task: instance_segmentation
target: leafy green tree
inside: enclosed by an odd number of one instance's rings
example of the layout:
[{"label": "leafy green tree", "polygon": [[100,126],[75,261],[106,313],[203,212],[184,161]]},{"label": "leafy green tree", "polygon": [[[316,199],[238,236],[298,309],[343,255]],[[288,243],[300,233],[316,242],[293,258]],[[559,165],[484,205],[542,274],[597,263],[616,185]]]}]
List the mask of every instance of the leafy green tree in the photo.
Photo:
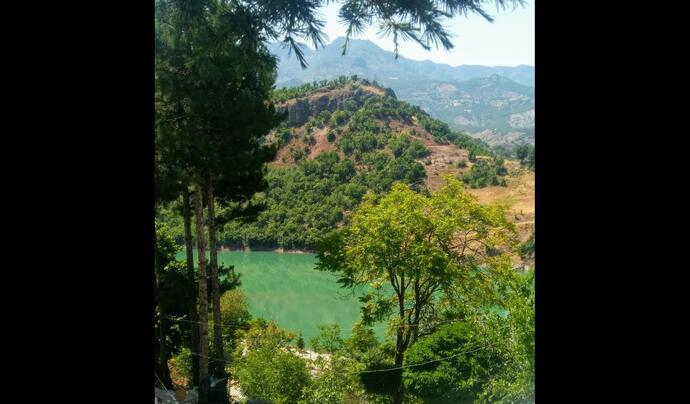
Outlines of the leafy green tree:
[{"label": "leafy green tree", "polygon": [[366,391],[356,372],[364,370],[364,365],[357,361],[344,357],[337,356],[327,360],[320,358],[316,361],[317,374],[309,385],[304,389],[302,398],[298,404],[340,404],[344,403],[357,404],[388,404],[391,400],[383,395],[373,394]]},{"label": "leafy green tree", "polygon": [[388,190],[394,182],[399,181],[409,184],[418,190],[423,186],[423,182],[426,177],[426,172],[421,164],[415,161],[408,156],[404,156],[400,158],[392,160],[379,175],[376,180],[377,184],[372,184],[371,188],[379,192]]},{"label": "leafy green tree", "polygon": [[310,344],[313,350],[317,352],[329,352],[331,353],[339,351],[343,346],[344,341],[340,336],[340,326],[336,323],[332,323],[334,324],[319,325],[319,335],[315,336],[310,339]]},{"label": "leafy green tree", "polygon": [[526,145],[521,145],[516,148],[515,151],[517,159],[521,161],[526,159],[528,155],[530,150],[529,146],[525,144]]},{"label": "leafy green tree", "polygon": [[468,156],[468,160],[473,163],[475,163],[477,161],[476,154],[474,150],[470,150]]},{"label": "leafy green tree", "polygon": [[524,243],[520,245],[519,250],[520,257],[524,260],[529,260],[534,258],[535,250],[535,235],[533,231],[530,236]]},{"label": "leafy green tree", "polygon": [[409,146],[411,141],[409,137],[410,136],[403,135],[390,138],[388,145],[391,150],[396,157],[402,156],[405,151]]},{"label": "leafy green tree", "polygon": [[361,354],[370,352],[378,347],[378,341],[372,329],[359,322],[352,327],[352,333],[350,337],[344,341],[344,349],[353,357],[360,357]]},{"label": "leafy green tree", "polygon": [[[505,208],[498,206],[483,206],[462,190],[462,184],[447,176],[447,183],[442,189],[428,197],[416,193],[407,186],[399,183],[393,185],[391,192],[381,197],[369,194],[352,215],[350,225],[336,231],[320,245],[317,268],[340,273],[340,282],[344,287],[353,288],[359,285],[369,285],[369,291],[362,299],[362,317],[365,324],[386,319],[395,335],[395,368],[403,365],[405,351],[418,337],[420,323],[433,317],[436,301],[435,296],[454,284],[462,284],[467,295],[486,293],[486,276],[504,273],[511,270],[509,259],[505,254],[489,257],[486,248],[515,249],[515,228],[505,219]],[[403,389],[401,384],[392,395],[394,404],[402,401]]]},{"label": "leafy green tree", "polygon": [[407,156],[413,159],[419,159],[428,156],[430,152],[419,140],[410,138],[410,136],[404,134],[399,136],[391,137],[388,143],[388,146],[396,157]]},{"label": "leafy green tree", "polygon": [[342,125],[346,122],[349,117],[349,115],[346,111],[342,110],[338,110],[332,114],[332,119],[334,126],[338,126]]},{"label": "leafy green tree", "polygon": [[241,330],[237,333],[244,345],[241,349],[239,345],[234,354],[242,354],[242,350],[245,348],[250,350],[257,349],[261,347],[280,348],[286,348],[295,337],[294,333],[280,328],[274,321],[268,321],[261,318],[249,320],[249,327],[245,330]]},{"label": "leafy green tree", "polygon": [[412,140],[408,148],[405,152],[406,154],[415,159],[418,159],[426,157],[430,155],[430,151],[425,147],[421,141],[416,139]]},{"label": "leafy green tree", "polygon": [[496,157],[494,161],[494,165],[496,170],[496,175],[500,176],[504,176],[507,175],[507,170],[505,167],[504,163],[504,159],[500,157]]},{"label": "leafy green tree", "polygon": [[530,152],[525,162],[525,165],[529,168],[533,170],[534,170],[535,166],[535,149],[533,146],[530,150]]},{"label": "leafy green tree", "polygon": [[511,403],[534,402],[535,354],[535,291],[534,270],[530,270],[516,277],[507,293],[502,312],[492,311],[472,317],[475,329],[492,353],[500,358],[501,365],[493,367],[489,373],[478,401],[482,402]]},{"label": "leafy green tree", "polygon": [[330,121],[331,116],[331,112],[327,110],[324,110],[319,113],[317,117],[318,119],[319,127],[322,127]]},{"label": "leafy green tree", "polygon": [[323,351],[330,353],[330,357],[320,357],[315,360],[316,375],[308,387],[304,390],[302,400],[298,403],[302,404],[333,403],[331,404],[349,403],[374,404],[372,403],[388,404],[391,400],[386,396],[368,391],[359,372],[365,370],[370,363],[379,362],[386,356],[371,328],[359,323],[352,328],[352,335],[343,341],[339,334],[339,330],[331,326],[329,330],[322,330],[322,334],[328,334],[327,340],[336,341],[330,348]]},{"label": "leafy green tree", "polygon": [[425,363],[424,365],[405,368],[403,378],[408,391],[430,403],[452,402],[511,403],[533,402],[534,398],[534,270],[523,273],[513,272],[495,282],[500,295],[497,305],[459,305],[456,300],[454,308],[464,320],[440,326],[427,336],[419,339],[407,352],[406,364]]},{"label": "leafy green tree", "polygon": [[534,146],[528,145],[520,145],[515,150],[516,157],[520,160],[521,165],[530,169],[534,170]]},{"label": "leafy green tree", "polygon": [[238,381],[245,395],[252,399],[263,400],[278,403],[296,403],[302,395],[302,391],[310,383],[310,377],[305,360],[289,351],[288,344],[294,338],[293,334],[279,328],[275,324],[260,320],[252,320],[249,329],[238,333],[242,338],[242,343],[236,348],[232,366],[232,373]]},{"label": "leafy green tree", "polygon": [[249,352],[242,360],[238,360],[233,372],[239,383],[245,395],[253,399],[262,400],[278,403],[296,403],[301,396],[303,390],[309,383],[310,379],[305,360],[291,353],[282,351],[272,351],[267,348],[260,348]]},{"label": "leafy green tree", "polygon": [[471,188],[481,188],[489,186],[507,186],[505,179],[500,177],[507,174],[503,159],[499,157],[492,161],[484,158],[478,159],[471,169],[469,173],[462,176],[462,181]]},{"label": "leafy green tree", "polygon": [[290,128],[284,127],[278,131],[278,136],[281,142],[281,145],[285,145],[289,143],[292,138],[292,132]]},{"label": "leafy green tree", "polygon": [[244,294],[238,289],[232,289],[223,293],[220,300],[220,304],[222,317],[222,328],[226,333],[225,345],[233,350],[236,346],[235,332],[248,328],[248,323],[251,319],[246,298]]},{"label": "leafy green tree", "polygon": [[500,358],[484,347],[480,338],[476,336],[471,324],[464,322],[460,322],[452,324],[445,325],[432,334],[417,341],[408,351],[405,360],[405,364],[414,364],[425,363],[424,365],[406,368],[402,378],[408,391],[416,396],[421,397],[425,403],[465,403],[476,402],[484,387],[483,382],[492,369],[500,365]]},{"label": "leafy green tree", "polygon": [[187,385],[181,385],[180,387],[186,388],[192,379],[192,370],[193,356],[191,351],[188,347],[183,347],[178,354],[172,356],[168,362],[171,370],[171,374],[174,373],[176,377],[173,377],[173,379],[187,379]]},{"label": "leafy green tree", "polygon": [[305,157],[305,153],[304,149],[298,148],[291,148],[291,156],[293,157],[294,161],[299,161],[304,159]]}]

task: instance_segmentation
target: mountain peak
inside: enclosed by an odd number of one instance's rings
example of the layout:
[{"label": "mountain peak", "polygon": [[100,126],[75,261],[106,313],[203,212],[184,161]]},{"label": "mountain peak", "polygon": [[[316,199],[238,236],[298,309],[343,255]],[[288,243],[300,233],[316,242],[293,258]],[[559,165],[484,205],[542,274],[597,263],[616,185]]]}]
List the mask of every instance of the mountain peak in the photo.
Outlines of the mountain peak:
[{"label": "mountain peak", "polygon": [[[349,45],[353,45],[353,44],[373,46],[380,49],[375,43],[369,40],[365,39],[359,39],[350,37],[349,41]],[[336,38],[328,45],[326,46],[337,45],[342,46],[345,42],[345,38],[346,37],[340,36]]]},{"label": "mountain peak", "polygon": [[525,129],[522,124],[525,120],[520,114],[527,113],[534,108],[534,67],[497,67],[464,65],[457,67],[426,61],[419,61],[403,58],[395,59],[392,53],[365,39],[351,39],[346,55],[341,55],[345,37],[337,37],[329,45],[308,54],[309,67],[302,69],[294,58],[288,59],[286,51],[282,48],[277,82],[279,87],[330,80],[340,76],[365,78],[390,88],[399,99],[421,106],[424,110],[441,119],[455,129],[475,132],[487,129],[496,129],[503,132],[515,131],[514,123],[521,124],[520,131],[533,131],[532,127]]}]

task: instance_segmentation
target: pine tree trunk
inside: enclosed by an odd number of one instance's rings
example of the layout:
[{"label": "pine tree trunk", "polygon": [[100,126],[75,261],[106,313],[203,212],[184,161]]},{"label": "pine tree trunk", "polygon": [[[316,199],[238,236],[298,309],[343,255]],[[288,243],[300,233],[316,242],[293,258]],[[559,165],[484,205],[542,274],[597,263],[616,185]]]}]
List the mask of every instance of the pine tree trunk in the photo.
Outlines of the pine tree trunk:
[{"label": "pine tree trunk", "polygon": [[158,304],[159,318],[158,330],[159,354],[157,366],[157,374],[166,388],[172,388],[172,382],[167,362],[169,353],[166,343],[167,330],[166,311],[164,306],[161,302],[160,295],[158,295],[160,288],[160,272],[161,270],[158,258],[157,245],[157,239],[154,247],[155,255],[155,263],[156,295],[156,299]]},{"label": "pine tree trunk", "polygon": [[205,240],[203,218],[203,193],[200,179],[196,185],[196,195],[195,202],[197,237],[199,276],[198,284],[199,286],[199,341],[200,345],[199,350],[199,404],[208,404],[209,385],[208,364],[208,303],[205,248]]},{"label": "pine tree trunk", "polygon": [[216,241],[215,212],[213,188],[210,178],[207,190],[208,222],[210,258],[211,273],[212,295],[213,323],[214,323],[213,335],[216,357],[215,370],[216,376],[220,378],[224,377],[225,369],[225,360],[222,335],[222,324],[220,304],[219,279],[218,270],[218,257]]},{"label": "pine tree trunk", "polygon": [[163,307],[159,307],[159,342],[160,346],[159,349],[160,355],[159,360],[159,368],[160,372],[159,375],[166,388],[172,388],[172,381],[168,365],[169,353],[168,347],[166,343],[167,339],[167,328],[168,330],[167,312]]},{"label": "pine tree trunk", "polygon": [[[183,190],[183,208],[184,230],[184,235],[186,251],[187,274],[190,281],[190,290],[195,290],[195,276],[193,250],[191,220],[192,215],[189,191],[185,187]],[[197,308],[198,302],[195,297],[189,309],[191,342],[192,362],[192,385],[197,387],[199,380],[199,330],[198,323],[199,321]]]}]

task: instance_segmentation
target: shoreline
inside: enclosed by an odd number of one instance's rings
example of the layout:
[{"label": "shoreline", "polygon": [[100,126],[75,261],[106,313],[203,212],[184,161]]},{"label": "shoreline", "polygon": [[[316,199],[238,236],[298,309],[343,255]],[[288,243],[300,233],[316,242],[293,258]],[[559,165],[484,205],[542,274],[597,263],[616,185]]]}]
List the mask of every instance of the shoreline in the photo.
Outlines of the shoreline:
[{"label": "shoreline", "polygon": [[287,249],[280,247],[274,248],[270,248],[256,247],[257,248],[244,247],[246,248],[236,247],[220,246],[219,252],[272,252],[284,254],[317,254],[317,252],[305,249]]}]

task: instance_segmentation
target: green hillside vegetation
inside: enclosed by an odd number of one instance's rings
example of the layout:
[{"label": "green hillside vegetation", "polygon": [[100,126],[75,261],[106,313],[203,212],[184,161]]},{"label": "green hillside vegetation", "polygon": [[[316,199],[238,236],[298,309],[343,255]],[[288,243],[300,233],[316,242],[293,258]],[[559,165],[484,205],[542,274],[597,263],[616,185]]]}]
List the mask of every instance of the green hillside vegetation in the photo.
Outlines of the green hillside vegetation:
[{"label": "green hillside vegetation", "polygon": [[534,170],[535,158],[535,147],[530,145],[523,145],[516,148],[515,153],[516,157],[520,162],[522,166]]},{"label": "green hillside vegetation", "polygon": [[[475,154],[490,157],[494,154],[481,142],[451,130],[446,124],[430,117],[418,108],[389,96],[380,96],[365,91],[358,97],[345,100],[339,108],[333,111],[322,111],[309,119],[303,126],[305,130],[301,137],[295,135],[296,129],[288,126],[285,121],[276,131],[274,136],[282,147],[288,147],[295,164],[284,167],[270,167],[266,175],[268,190],[255,197],[255,201],[266,207],[254,223],[228,222],[219,238],[220,243],[237,248],[248,246],[254,249],[284,248],[289,249],[313,249],[324,234],[347,222],[348,213],[359,204],[367,191],[387,192],[395,181],[399,181],[423,191],[426,173],[420,160],[431,154],[420,140],[412,137],[413,129],[397,135],[390,127],[390,121],[397,121],[412,127],[415,117],[421,126],[430,133],[439,144],[454,144]],[[273,92],[276,99],[285,100],[287,95],[306,96],[316,91],[327,91],[351,85],[370,85],[369,81],[340,78],[336,80],[304,85],[298,88],[282,89]],[[311,160],[306,159],[314,142],[313,131],[317,128],[328,128],[328,140],[337,150],[322,152]],[[492,179],[484,179],[485,173],[471,183],[477,187],[493,185]]]},{"label": "green hillside vegetation", "polygon": [[481,188],[489,186],[507,186],[505,178],[507,171],[504,165],[504,161],[502,157],[497,157],[494,159],[477,159],[475,163],[472,166],[469,173],[461,176],[462,181],[470,188]]}]

